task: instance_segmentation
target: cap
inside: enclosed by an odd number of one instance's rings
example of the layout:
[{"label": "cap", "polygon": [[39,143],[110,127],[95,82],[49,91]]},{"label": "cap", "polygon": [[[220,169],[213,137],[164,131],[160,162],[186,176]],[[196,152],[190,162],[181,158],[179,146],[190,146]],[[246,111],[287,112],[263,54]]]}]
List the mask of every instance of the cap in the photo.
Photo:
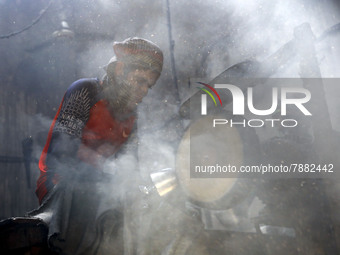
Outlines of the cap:
[{"label": "cap", "polygon": [[163,62],[163,54],[161,50],[157,45],[150,41],[141,38],[133,37],[134,38],[129,38],[121,42],[114,42],[113,47],[117,60],[125,63],[140,66],[144,68],[151,69],[151,70],[160,74],[162,70]]}]

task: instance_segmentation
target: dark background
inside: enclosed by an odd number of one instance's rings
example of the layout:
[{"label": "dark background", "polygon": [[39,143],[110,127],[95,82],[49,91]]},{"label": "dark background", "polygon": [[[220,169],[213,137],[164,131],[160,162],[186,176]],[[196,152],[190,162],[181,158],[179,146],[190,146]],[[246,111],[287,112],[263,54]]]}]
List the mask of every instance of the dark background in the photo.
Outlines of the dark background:
[{"label": "dark background", "polygon": [[[102,68],[113,55],[112,43],[133,36],[139,36],[154,41],[163,49],[165,58],[164,70],[156,86],[140,106],[140,115],[139,120],[141,144],[141,153],[140,172],[146,176],[150,171],[173,165],[175,148],[170,145],[180,137],[178,119],[178,107],[190,93],[189,79],[195,77],[208,81],[230,66],[244,60],[264,61],[292,38],[295,27],[306,22],[310,24],[314,34],[318,37],[330,27],[340,22],[340,3],[335,0],[265,1],[170,1],[171,20],[177,81],[177,86],[171,69],[166,1],[131,0],[123,1],[100,0],[96,1],[78,1],[56,0],[50,6],[38,22],[27,30],[14,36],[0,40],[0,157],[23,157],[22,140],[31,136],[33,140],[33,159],[38,159],[45,141],[49,126],[55,114],[65,90],[74,80],[85,77],[101,77],[104,73]],[[28,188],[27,177],[23,163],[6,163],[4,159],[0,164],[0,219],[15,216],[21,216],[39,205],[34,193],[35,183],[39,173],[37,163],[31,162],[30,181]],[[0,0],[0,35],[5,35],[21,29],[32,23],[49,4],[48,0]],[[323,43],[318,45],[317,52],[322,77],[340,77],[339,61],[340,53],[338,36],[336,31]],[[326,90],[326,94],[333,129],[339,131],[340,124],[336,101],[340,89]],[[291,62],[274,73],[272,77],[299,77],[298,64]],[[56,32],[62,29],[62,20],[67,22],[72,35],[66,33],[56,36]],[[329,195],[330,199],[338,196],[339,186],[334,182]],[[329,208],[331,215],[337,215],[337,205]],[[162,149],[155,149],[161,142],[164,142]],[[335,229],[338,222],[334,222]]]}]

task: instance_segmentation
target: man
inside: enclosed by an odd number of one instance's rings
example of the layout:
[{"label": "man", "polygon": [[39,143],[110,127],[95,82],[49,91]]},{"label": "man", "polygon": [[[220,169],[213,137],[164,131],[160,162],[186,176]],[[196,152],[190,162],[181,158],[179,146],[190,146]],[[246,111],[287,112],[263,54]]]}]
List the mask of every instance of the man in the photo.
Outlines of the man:
[{"label": "man", "polygon": [[98,79],[81,79],[72,84],[65,94],[61,104],[51,126],[47,141],[40,159],[39,166],[41,174],[38,180],[36,193],[41,203],[46,195],[63,176],[62,172],[67,175],[72,169],[64,169],[66,163],[68,167],[78,166],[79,159],[99,171],[102,159],[113,155],[128,138],[134,124],[136,107],[154,84],[160,75],[162,68],[163,56],[161,50],[154,44],[146,40],[135,38],[131,38],[119,43],[115,42],[113,47],[116,55],[109,63],[107,67],[107,74],[101,83]]},{"label": "man", "polygon": [[[153,43],[144,39],[136,38],[129,38],[122,42],[116,42],[113,46],[115,57],[110,60],[103,80],[93,79],[82,79],[73,83],[66,92],[51,126],[46,143],[39,162],[40,176],[38,180],[36,193],[42,206],[29,215],[41,218],[49,225],[49,244],[52,250],[62,254],[97,254],[102,245],[104,237],[99,235],[116,233],[117,229],[98,229],[98,225],[106,225],[105,222],[116,222],[122,220],[122,214],[120,210],[112,210],[108,213],[99,214],[101,196],[96,189],[96,183],[105,182],[105,176],[102,171],[103,161],[116,153],[127,140],[132,132],[136,118],[136,107],[147,94],[149,89],[155,84],[161,73],[163,61],[162,51]],[[110,247],[114,244],[110,240]]]}]

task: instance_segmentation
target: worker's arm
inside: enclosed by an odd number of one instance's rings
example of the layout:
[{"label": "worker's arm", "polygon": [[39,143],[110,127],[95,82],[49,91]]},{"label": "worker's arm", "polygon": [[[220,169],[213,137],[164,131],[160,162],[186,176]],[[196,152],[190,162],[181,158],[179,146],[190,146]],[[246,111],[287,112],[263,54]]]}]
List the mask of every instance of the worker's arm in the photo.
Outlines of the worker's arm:
[{"label": "worker's arm", "polygon": [[48,170],[60,174],[65,171],[68,172],[73,169],[79,168],[79,162],[77,155],[78,150],[81,145],[82,131],[89,117],[91,107],[94,105],[96,98],[95,98],[97,86],[96,80],[87,79],[85,80],[79,80],[72,84],[65,94],[59,114],[57,117],[53,130],[46,158],[46,165]]}]

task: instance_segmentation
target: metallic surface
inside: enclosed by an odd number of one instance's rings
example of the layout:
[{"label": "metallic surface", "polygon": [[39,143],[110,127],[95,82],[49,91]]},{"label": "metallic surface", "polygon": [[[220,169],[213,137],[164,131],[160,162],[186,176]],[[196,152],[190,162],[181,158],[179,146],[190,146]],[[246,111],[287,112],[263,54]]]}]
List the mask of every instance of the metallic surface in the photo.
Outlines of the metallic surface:
[{"label": "metallic surface", "polygon": [[159,171],[154,172],[150,174],[150,176],[155,187],[156,187],[157,191],[160,196],[164,196],[168,194],[176,188],[177,184],[176,176],[174,170],[170,168],[166,168]]}]

